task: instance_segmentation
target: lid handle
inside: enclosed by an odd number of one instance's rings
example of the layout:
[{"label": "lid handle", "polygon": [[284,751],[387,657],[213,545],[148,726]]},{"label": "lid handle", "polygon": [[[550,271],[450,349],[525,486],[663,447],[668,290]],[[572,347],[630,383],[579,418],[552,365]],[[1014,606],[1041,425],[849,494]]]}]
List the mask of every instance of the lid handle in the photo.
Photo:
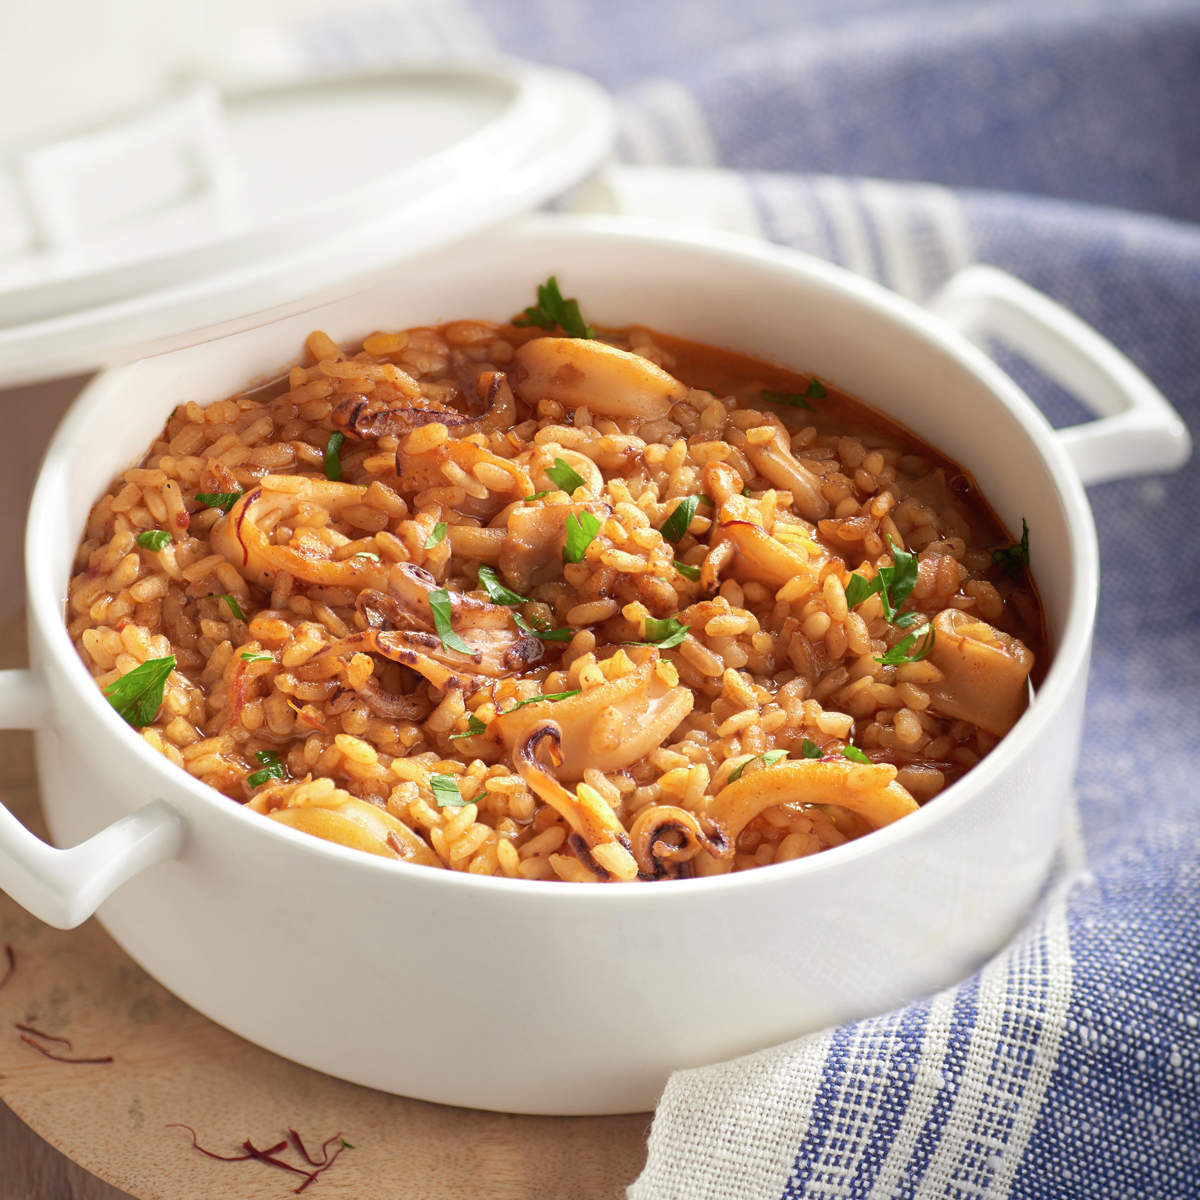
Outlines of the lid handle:
[{"label": "lid handle", "polygon": [[[157,187],[169,172],[146,170],[149,158],[160,164],[164,156],[173,154],[191,167],[193,195],[211,195],[223,215],[229,213],[239,188],[238,174],[227,142],[218,91],[211,83],[196,83],[182,94],[126,122],[39,148],[24,156],[19,172],[31,221],[44,245],[68,259],[79,254],[86,238],[85,212],[96,207],[97,173],[130,167],[128,178],[143,182],[152,179]],[[137,186],[128,191],[119,188],[123,212],[103,212],[102,223],[111,225],[135,215],[160,198],[138,194]],[[104,197],[110,210],[114,199],[111,194]],[[110,176],[108,192],[113,193]]]}]

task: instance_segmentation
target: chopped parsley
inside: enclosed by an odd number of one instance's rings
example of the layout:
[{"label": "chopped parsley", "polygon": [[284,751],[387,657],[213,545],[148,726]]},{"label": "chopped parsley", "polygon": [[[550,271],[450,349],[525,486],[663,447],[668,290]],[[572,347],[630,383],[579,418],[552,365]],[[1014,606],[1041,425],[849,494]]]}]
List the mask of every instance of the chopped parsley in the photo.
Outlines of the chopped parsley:
[{"label": "chopped parsley", "polygon": [[787,751],[782,749],[772,749],[761,754],[751,756],[731,771],[726,782],[731,784],[741,777],[747,766],[760,757],[765,767],[769,768],[787,757]]},{"label": "chopped parsley", "polygon": [[211,594],[208,598],[216,598],[225,602],[232,616],[239,621],[246,622],[246,618],[237,599],[230,594]]},{"label": "chopped parsley", "polygon": [[519,630],[527,635],[536,637],[544,641],[552,641],[565,642],[570,641],[575,634],[575,630],[568,628],[551,629],[543,627],[539,628],[533,627],[522,618],[520,614],[513,612],[513,619]]},{"label": "chopped parsley", "polygon": [[823,757],[823,752],[820,747],[810,740],[809,738],[805,737],[802,742],[802,757],[805,759],[819,759]]},{"label": "chopped parsley", "polygon": [[226,513],[231,509],[244,493],[238,490],[237,492],[215,493],[203,493],[195,494],[195,500],[208,507],[215,507]]},{"label": "chopped parsley", "polygon": [[[893,666],[919,661],[927,657],[934,645],[936,631],[933,625],[926,623],[886,651],[883,656],[876,656],[875,660],[882,665]],[[924,638],[915,650],[910,651],[918,638]]]},{"label": "chopped parsley", "polygon": [[673,543],[677,544],[687,532],[699,502],[699,497],[694,494],[683,499],[673,510],[659,531],[665,539]]},{"label": "chopped parsley", "polygon": [[324,471],[327,479],[331,481],[342,481],[342,470],[340,458],[340,451],[346,436],[338,430],[329,435],[324,452]]},{"label": "chopped parsley", "polygon": [[516,605],[528,602],[529,598],[520,595],[511,590],[501,583],[495,569],[487,565],[481,565],[478,569],[478,580],[480,588],[485,591],[489,598],[496,604],[508,606]]},{"label": "chopped parsley", "polygon": [[701,568],[675,560],[673,565],[678,572],[686,578],[694,582],[699,580],[701,572]]},{"label": "chopped parsley", "polygon": [[153,529],[137,534],[136,544],[158,554],[171,540],[171,535],[166,531],[159,529]]},{"label": "chopped parsley", "polygon": [[241,660],[250,663],[265,661],[275,661],[274,657],[271,653],[259,651],[243,651],[240,656]]},{"label": "chopped parsley", "polygon": [[462,797],[456,778],[445,774],[433,774],[429,781],[438,808],[451,807],[461,807],[469,802]]},{"label": "chopped parsley", "polygon": [[1009,547],[993,550],[992,559],[994,564],[1004,570],[1011,579],[1016,580],[1024,568],[1028,567],[1030,562],[1029,543],[1029,531],[1026,519],[1022,517],[1022,534],[1020,542]]},{"label": "chopped parsley", "polygon": [[473,713],[469,715],[467,729],[463,731],[450,735],[450,740],[476,736],[486,732],[486,724]]},{"label": "chopped parsley", "polygon": [[566,539],[563,549],[563,561],[569,563],[578,563],[582,561],[587,549],[598,533],[601,527],[601,521],[592,513],[585,510],[578,514],[570,513],[565,521]]},{"label": "chopped parsley", "polygon": [[644,621],[645,643],[661,649],[674,648],[683,642],[689,632],[690,626],[682,624],[675,616],[662,619],[646,617]]},{"label": "chopped parsley", "polygon": [[445,647],[472,656],[475,651],[453,630],[452,619],[452,605],[447,590],[443,588],[429,593],[429,602],[437,634]]},{"label": "chopped parsley", "polygon": [[860,749],[851,742],[845,745],[841,751],[842,756],[857,763],[870,764],[872,760]]},{"label": "chopped parsley", "polygon": [[256,758],[263,768],[248,775],[246,781],[251,788],[256,788],[271,779],[282,780],[285,774],[284,768],[276,752],[265,750],[256,751]]},{"label": "chopped parsley", "polygon": [[556,457],[552,466],[546,468],[545,473],[555,484],[557,488],[571,495],[578,488],[585,485],[585,479],[560,457]]},{"label": "chopped parsley", "polygon": [[366,558],[377,562],[382,562],[380,555],[374,552],[368,551],[357,551],[351,558],[360,557]]},{"label": "chopped parsley", "polygon": [[552,489],[549,489],[536,492],[523,498],[523,502],[532,502],[551,494]]},{"label": "chopped parsley", "polygon": [[813,405],[809,403],[809,399],[821,399],[827,397],[827,389],[814,377],[808,384],[806,389],[803,393],[778,391],[769,389],[762,389],[761,394],[762,399],[769,403],[781,404],[813,411]]},{"label": "chopped parsley", "polygon": [[423,549],[429,550],[437,546],[445,539],[447,531],[446,523],[440,521],[433,526],[423,545]]},{"label": "chopped parsley", "polygon": [[154,720],[162,704],[164,688],[167,680],[176,663],[174,655],[161,658],[148,660],[112,683],[103,692],[110,703],[127,723],[136,728],[141,728]]},{"label": "chopped parsley", "polygon": [[522,327],[534,325],[549,330],[559,327],[570,337],[589,339],[595,336],[593,329],[584,321],[576,299],[564,299],[555,276],[551,275],[544,284],[537,287],[537,304],[524,309],[522,315],[514,319],[513,324]]},{"label": "chopped parsley", "polygon": [[[872,579],[853,573],[845,589],[847,606],[854,609],[872,594],[878,593],[882,601],[885,619],[891,622],[896,621],[896,612],[912,592],[917,580],[918,570],[918,555],[896,548],[889,534],[887,539],[893,558],[893,565],[878,568],[876,576]],[[906,619],[905,625],[912,623]]]},{"label": "chopped parsley", "polygon": [[567,691],[544,694],[517,701],[509,708],[498,714],[503,717],[520,708],[545,701],[558,702],[580,694],[582,689],[575,689]]}]

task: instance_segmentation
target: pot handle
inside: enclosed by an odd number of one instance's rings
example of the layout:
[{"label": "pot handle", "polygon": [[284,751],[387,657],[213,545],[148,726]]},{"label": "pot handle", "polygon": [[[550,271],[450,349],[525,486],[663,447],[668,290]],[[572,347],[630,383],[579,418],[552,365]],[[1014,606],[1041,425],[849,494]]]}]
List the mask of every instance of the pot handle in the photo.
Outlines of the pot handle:
[{"label": "pot handle", "polygon": [[950,279],[929,302],[930,310],[973,340],[993,336],[1016,350],[1100,418],[1055,432],[1084,485],[1179,469],[1191,455],[1191,440],[1187,427],[1162,394],[1133,363],[1095,330],[1054,301],[1007,273],[986,265],[972,265]]},{"label": "pot handle", "polygon": [[[164,801],[158,800],[119,820],[72,849],[60,850],[47,844],[28,831],[7,808],[0,804],[0,888],[36,917],[59,929],[75,928],[95,912],[101,903],[128,879],[149,866],[177,855],[183,843],[184,822]],[[0,671],[0,729],[34,729],[50,717],[50,695],[43,678],[35,671],[17,669]]]}]

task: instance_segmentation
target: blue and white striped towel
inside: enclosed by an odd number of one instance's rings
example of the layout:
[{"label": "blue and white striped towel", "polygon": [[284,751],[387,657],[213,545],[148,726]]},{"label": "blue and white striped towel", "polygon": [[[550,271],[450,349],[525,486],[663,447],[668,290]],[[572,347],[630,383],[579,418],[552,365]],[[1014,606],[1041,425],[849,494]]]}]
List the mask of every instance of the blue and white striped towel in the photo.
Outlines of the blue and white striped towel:
[{"label": "blue and white striped towel", "polygon": [[[623,165],[610,177],[623,208],[761,234],[834,260],[920,300],[968,261],[994,262],[1063,302],[1130,354],[1196,429],[1200,415],[1200,5],[1194,0],[842,0],[743,0],[727,6],[688,0],[420,0],[321,23],[306,43],[310,54],[352,62],[452,45],[493,48],[590,72],[618,95]],[[1074,807],[1054,878],[1024,934],[968,981],[905,1009],[671,1079],[654,1120],[647,1164],[630,1198],[791,1198],[1195,1197],[1200,1191],[1200,797],[1192,768],[1200,736],[1200,464],[1170,478],[1112,483],[1091,490],[1101,541],[1103,580],[1083,755]],[[1056,425],[1084,416],[1064,394],[1012,364]]]}]

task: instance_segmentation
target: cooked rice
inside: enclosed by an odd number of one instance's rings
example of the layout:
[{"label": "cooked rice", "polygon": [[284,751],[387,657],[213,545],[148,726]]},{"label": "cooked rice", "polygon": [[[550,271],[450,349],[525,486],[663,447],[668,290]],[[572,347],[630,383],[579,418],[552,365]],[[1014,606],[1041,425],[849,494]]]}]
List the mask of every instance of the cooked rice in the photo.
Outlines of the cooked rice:
[{"label": "cooked rice", "polygon": [[[943,672],[929,659],[889,667],[876,660],[903,637],[874,593],[851,610],[845,591],[852,570],[869,578],[893,560],[887,544],[919,553],[918,578],[906,607],[928,618],[953,609],[1043,649],[1038,599],[1026,572],[1011,580],[993,564],[992,550],[1010,541],[963,474],[909,435],[831,388],[815,413],[763,403],[763,387],[803,393],[807,379],[640,329],[604,334],[605,342],[637,352],[687,384],[665,411],[609,416],[524,380],[514,354],[541,331],[463,320],[438,328],[372,333],[355,353],[314,332],[307,343],[311,360],[274,385],[204,406],[181,404],[139,465],[124,472],[92,509],[77,556],[66,613],[71,635],[101,689],[150,659],[176,656],[158,716],[140,734],[174,763],[227,796],[277,820],[366,851],[462,871],[527,879],[623,880],[755,867],[820,852],[873,828],[856,798],[883,788],[925,803],[995,746],[997,735],[938,709]],[[531,627],[572,629],[569,641],[542,641],[540,659],[485,678],[465,659],[440,686],[372,644],[347,645],[372,628],[365,590],[328,566],[351,561],[379,585],[407,563],[430,573],[437,586],[487,602],[477,576],[481,562],[499,569],[500,581],[529,599],[512,609]],[[540,779],[557,769],[553,751],[524,773],[496,718],[522,698],[581,689],[580,704],[640,672],[660,695],[691,694],[692,708],[635,761],[603,770],[655,712],[601,703],[579,720],[596,753],[556,802]],[[776,750],[803,767],[819,751],[827,793],[755,805],[722,859],[687,840],[685,813],[704,831],[721,789],[782,769],[762,756]],[[293,547],[300,571],[277,569],[262,587],[243,556],[220,551],[212,536],[234,519],[194,497],[260,488],[277,503],[262,532],[271,547]],[[465,434],[427,415],[406,431],[358,435],[370,413],[450,408],[477,414],[491,372],[507,373],[516,393],[516,416],[502,427]],[[595,514],[601,526],[580,563],[561,562],[562,513],[583,509]],[[683,497],[708,494],[674,546],[659,532]],[[647,646],[646,620],[673,617],[689,628],[678,646]],[[516,531],[517,513],[552,512],[555,536],[534,545]],[[776,579],[737,536],[754,528],[789,570]],[[585,480],[584,490],[566,497],[545,473],[560,458]],[[336,506],[323,467],[333,432],[344,431]],[[252,786],[261,751],[277,753],[285,776]],[[568,710],[548,701],[524,707],[532,730]],[[432,780],[450,775],[465,803],[440,807]],[[159,553],[135,544],[137,533],[164,528],[172,539]],[[863,768],[841,754],[851,741],[873,761]],[[461,738],[471,719],[488,727],[485,734]]]}]

